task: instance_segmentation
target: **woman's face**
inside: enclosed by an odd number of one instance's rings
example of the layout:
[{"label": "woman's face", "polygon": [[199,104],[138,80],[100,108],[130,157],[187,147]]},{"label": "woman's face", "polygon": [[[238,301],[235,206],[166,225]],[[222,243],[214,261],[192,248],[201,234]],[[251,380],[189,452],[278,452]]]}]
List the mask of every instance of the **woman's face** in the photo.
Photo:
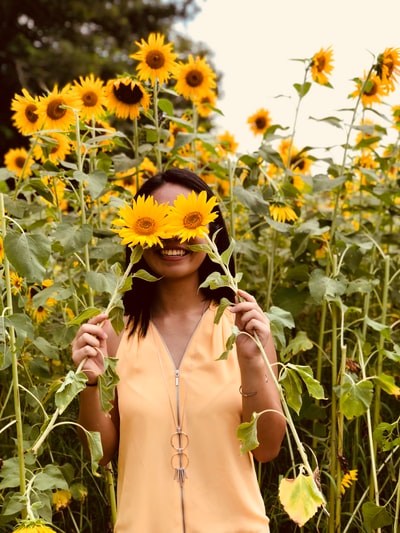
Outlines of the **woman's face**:
[{"label": "woman's face", "polygon": [[[198,279],[198,269],[206,257],[206,253],[202,252],[194,252],[190,251],[188,245],[204,243],[203,239],[197,238],[181,243],[179,238],[163,240],[163,248],[155,246],[145,250],[143,256],[146,262],[156,275],[169,279],[178,279],[190,276],[196,276]],[[182,194],[186,196],[192,191],[178,184],[166,183],[152,193],[152,195],[159,204],[163,203],[172,205],[177,196]]]}]

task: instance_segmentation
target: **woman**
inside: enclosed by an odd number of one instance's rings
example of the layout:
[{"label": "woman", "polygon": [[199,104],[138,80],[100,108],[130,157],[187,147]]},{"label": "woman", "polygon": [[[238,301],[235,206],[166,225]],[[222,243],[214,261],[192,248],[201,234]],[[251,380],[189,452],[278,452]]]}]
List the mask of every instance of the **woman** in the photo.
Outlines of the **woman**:
[{"label": "woman", "polygon": [[[234,324],[242,331],[258,335],[271,364],[276,372],[276,354],[268,320],[252,296],[241,289],[236,296],[228,289],[198,289],[208,274],[220,268],[203,252],[193,252],[177,238],[163,240],[163,248],[154,246],[145,250],[135,269],[144,268],[157,276],[158,282],[148,282],[134,277],[131,290],[124,295],[126,328],[118,337],[102,313],[80,328],[72,344],[74,364],[78,365],[86,357],[84,368],[89,384],[80,396],[79,423],[89,430],[101,433],[104,454],[102,464],[108,463],[118,450],[117,533],[268,533],[269,527],[257,481],[251,454],[242,454],[236,432],[241,422],[250,420],[252,413],[269,410],[258,419],[258,446],[252,454],[260,462],[270,461],[278,454],[285,431],[285,420],[282,414],[279,394],[259,349],[248,335],[239,335],[227,360],[217,360],[224,350]],[[187,170],[170,169],[146,181],[137,195],[152,196],[159,203],[173,203],[178,195],[206,191],[209,199],[214,194],[198,176]],[[103,369],[102,355],[118,358],[118,383],[115,404],[110,417],[101,412],[96,382]],[[221,213],[217,207],[217,218],[209,225],[210,237],[218,230],[216,244],[221,252],[228,247],[229,239]],[[224,312],[219,322],[215,323],[217,305],[224,295],[233,302]],[[198,238],[188,244],[202,243]]]}]

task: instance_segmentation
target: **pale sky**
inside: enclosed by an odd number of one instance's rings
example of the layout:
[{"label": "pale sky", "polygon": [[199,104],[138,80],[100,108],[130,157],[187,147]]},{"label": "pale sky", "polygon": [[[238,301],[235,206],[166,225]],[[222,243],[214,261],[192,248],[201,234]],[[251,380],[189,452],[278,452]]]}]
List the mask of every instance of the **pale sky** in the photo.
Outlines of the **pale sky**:
[{"label": "pale sky", "polygon": [[[197,0],[202,11],[193,20],[180,27],[179,31],[188,34],[194,41],[203,41],[214,53],[212,60],[213,66],[224,74],[222,83],[219,87],[223,97],[216,103],[225,115],[216,121],[219,132],[227,130],[234,134],[241,152],[251,151],[259,147],[260,139],[250,131],[247,118],[263,107],[268,110],[274,123],[292,127],[297,96],[292,84],[302,83],[304,74],[304,63],[291,60],[310,58],[322,48],[332,47],[334,54],[334,69],[330,78],[333,89],[314,85],[302,104],[295,143],[298,148],[305,145],[322,146],[344,142],[344,131],[309,119],[310,115],[317,118],[333,115],[348,119],[349,114],[338,114],[338,109],[354,106],[355,100],[346,98],[356,87],[351,78],[360,77],[370,68],[375,57],[389,47],[400,48],[400,0],[274,0]],[[387,99],[389,106],[380,106],[376,109],[389,116],[391,105],[400,105],[400,88]]]}]

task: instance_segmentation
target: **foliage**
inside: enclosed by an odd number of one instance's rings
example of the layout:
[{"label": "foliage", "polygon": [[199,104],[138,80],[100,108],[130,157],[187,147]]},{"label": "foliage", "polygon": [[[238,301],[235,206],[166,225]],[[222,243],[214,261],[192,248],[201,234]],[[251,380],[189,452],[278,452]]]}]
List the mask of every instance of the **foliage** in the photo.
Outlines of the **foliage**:
[{"label": "foliage", "polygon": [[[220,258],[209,242],[215,261],[226,264],[233,254],[239,274],[236,279],[214,276],[207,281],[212,286],[239,284],[254,294],[268,315],[280,356],[279,387],[288,424],[288,434],[279,458],[270,465],[259,465],[259,478],[273,530],[286,531],[302,525],[304,531],[367,531],[398,527],[400,499],[399,472],[399,426],[398,407],[400,282],[398,225],[399,221],[399,114],[396,108],[390,118],[375,109],[380,103],[363,99],[381,79],[378,93],[384,96],[394,89],[400,63],[398,52],[388,49],[376,59],[362,85],[358,79],[352,107],[321,121],[342,128],[344,139],[338,151],[327,147],[323,154],[312,147],[295,148],[295,135],[302,102],[322,79],[327,90],[333,89],[322,75],[324,50],[318,52],[319,71],[313,58],[305,60],[304,81],[293,84],[298,105],[292,129],[276,124],[262,123],[260,148],[252,154],[236,154],[232,135],[218,136],[202,128],[198,118],[203,102],[193,100],[179,113],[182,98],[173,88],[147,84],[153,105],[133,121],[126,120],[128,134],[114,128],[80,121],[78,109],[75,123],[60,132],[71,142],[71,152],[52,160],[50,130],[31,135],[30,151],[19,165],[1,169],[2,303],[0,381],[1,454],[2,528],[11,529],[20,515],[31,520],[39,518],[64,531],[109,531],[113,506],[112,471],[96,468],[101,452],[96,434],[91,435],[92,461],[83,456],[78,442],[76,422],[77,395],[85,383],[80,371],[72,368],[69,345],[79,324],[103,308],[126,288],[126,277],[120,286],[125,252],[110,226],[123,202],[131,200],[138,184],[159,169],[175,165],[192,168],[211,184],[221,201],[234,243]],[[237,430],[246,451],[257,443],[254,423],[262,413],[256,413],[253,420]],[[37,139],[45,142],[44,157],[34,159]],[[114,317],[117,324],[122,311],[117,298]],[[391,71],[385,61],[391,53]],[[112,375],[104,387],[109,391]],[[233,330],[230,344],[239,332]]]}]

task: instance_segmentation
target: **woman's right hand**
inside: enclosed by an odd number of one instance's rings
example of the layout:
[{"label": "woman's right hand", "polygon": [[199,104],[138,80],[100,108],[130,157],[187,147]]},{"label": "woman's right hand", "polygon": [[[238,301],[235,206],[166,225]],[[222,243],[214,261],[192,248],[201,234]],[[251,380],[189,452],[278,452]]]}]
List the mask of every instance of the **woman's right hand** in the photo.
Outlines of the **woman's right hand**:
[{"label": "woman's right hand", "polygon": [[78,367],[84,361],[82,369],[86,374],[88,379],[88,384],[97,384],[98,376],[104,372],[104,357],[108,357],[107,344],[107,340],[108,336],[103,327],[108,318],[104,313],[96,316],[81,326],[72,342],[72,357],[74,364]]}]

